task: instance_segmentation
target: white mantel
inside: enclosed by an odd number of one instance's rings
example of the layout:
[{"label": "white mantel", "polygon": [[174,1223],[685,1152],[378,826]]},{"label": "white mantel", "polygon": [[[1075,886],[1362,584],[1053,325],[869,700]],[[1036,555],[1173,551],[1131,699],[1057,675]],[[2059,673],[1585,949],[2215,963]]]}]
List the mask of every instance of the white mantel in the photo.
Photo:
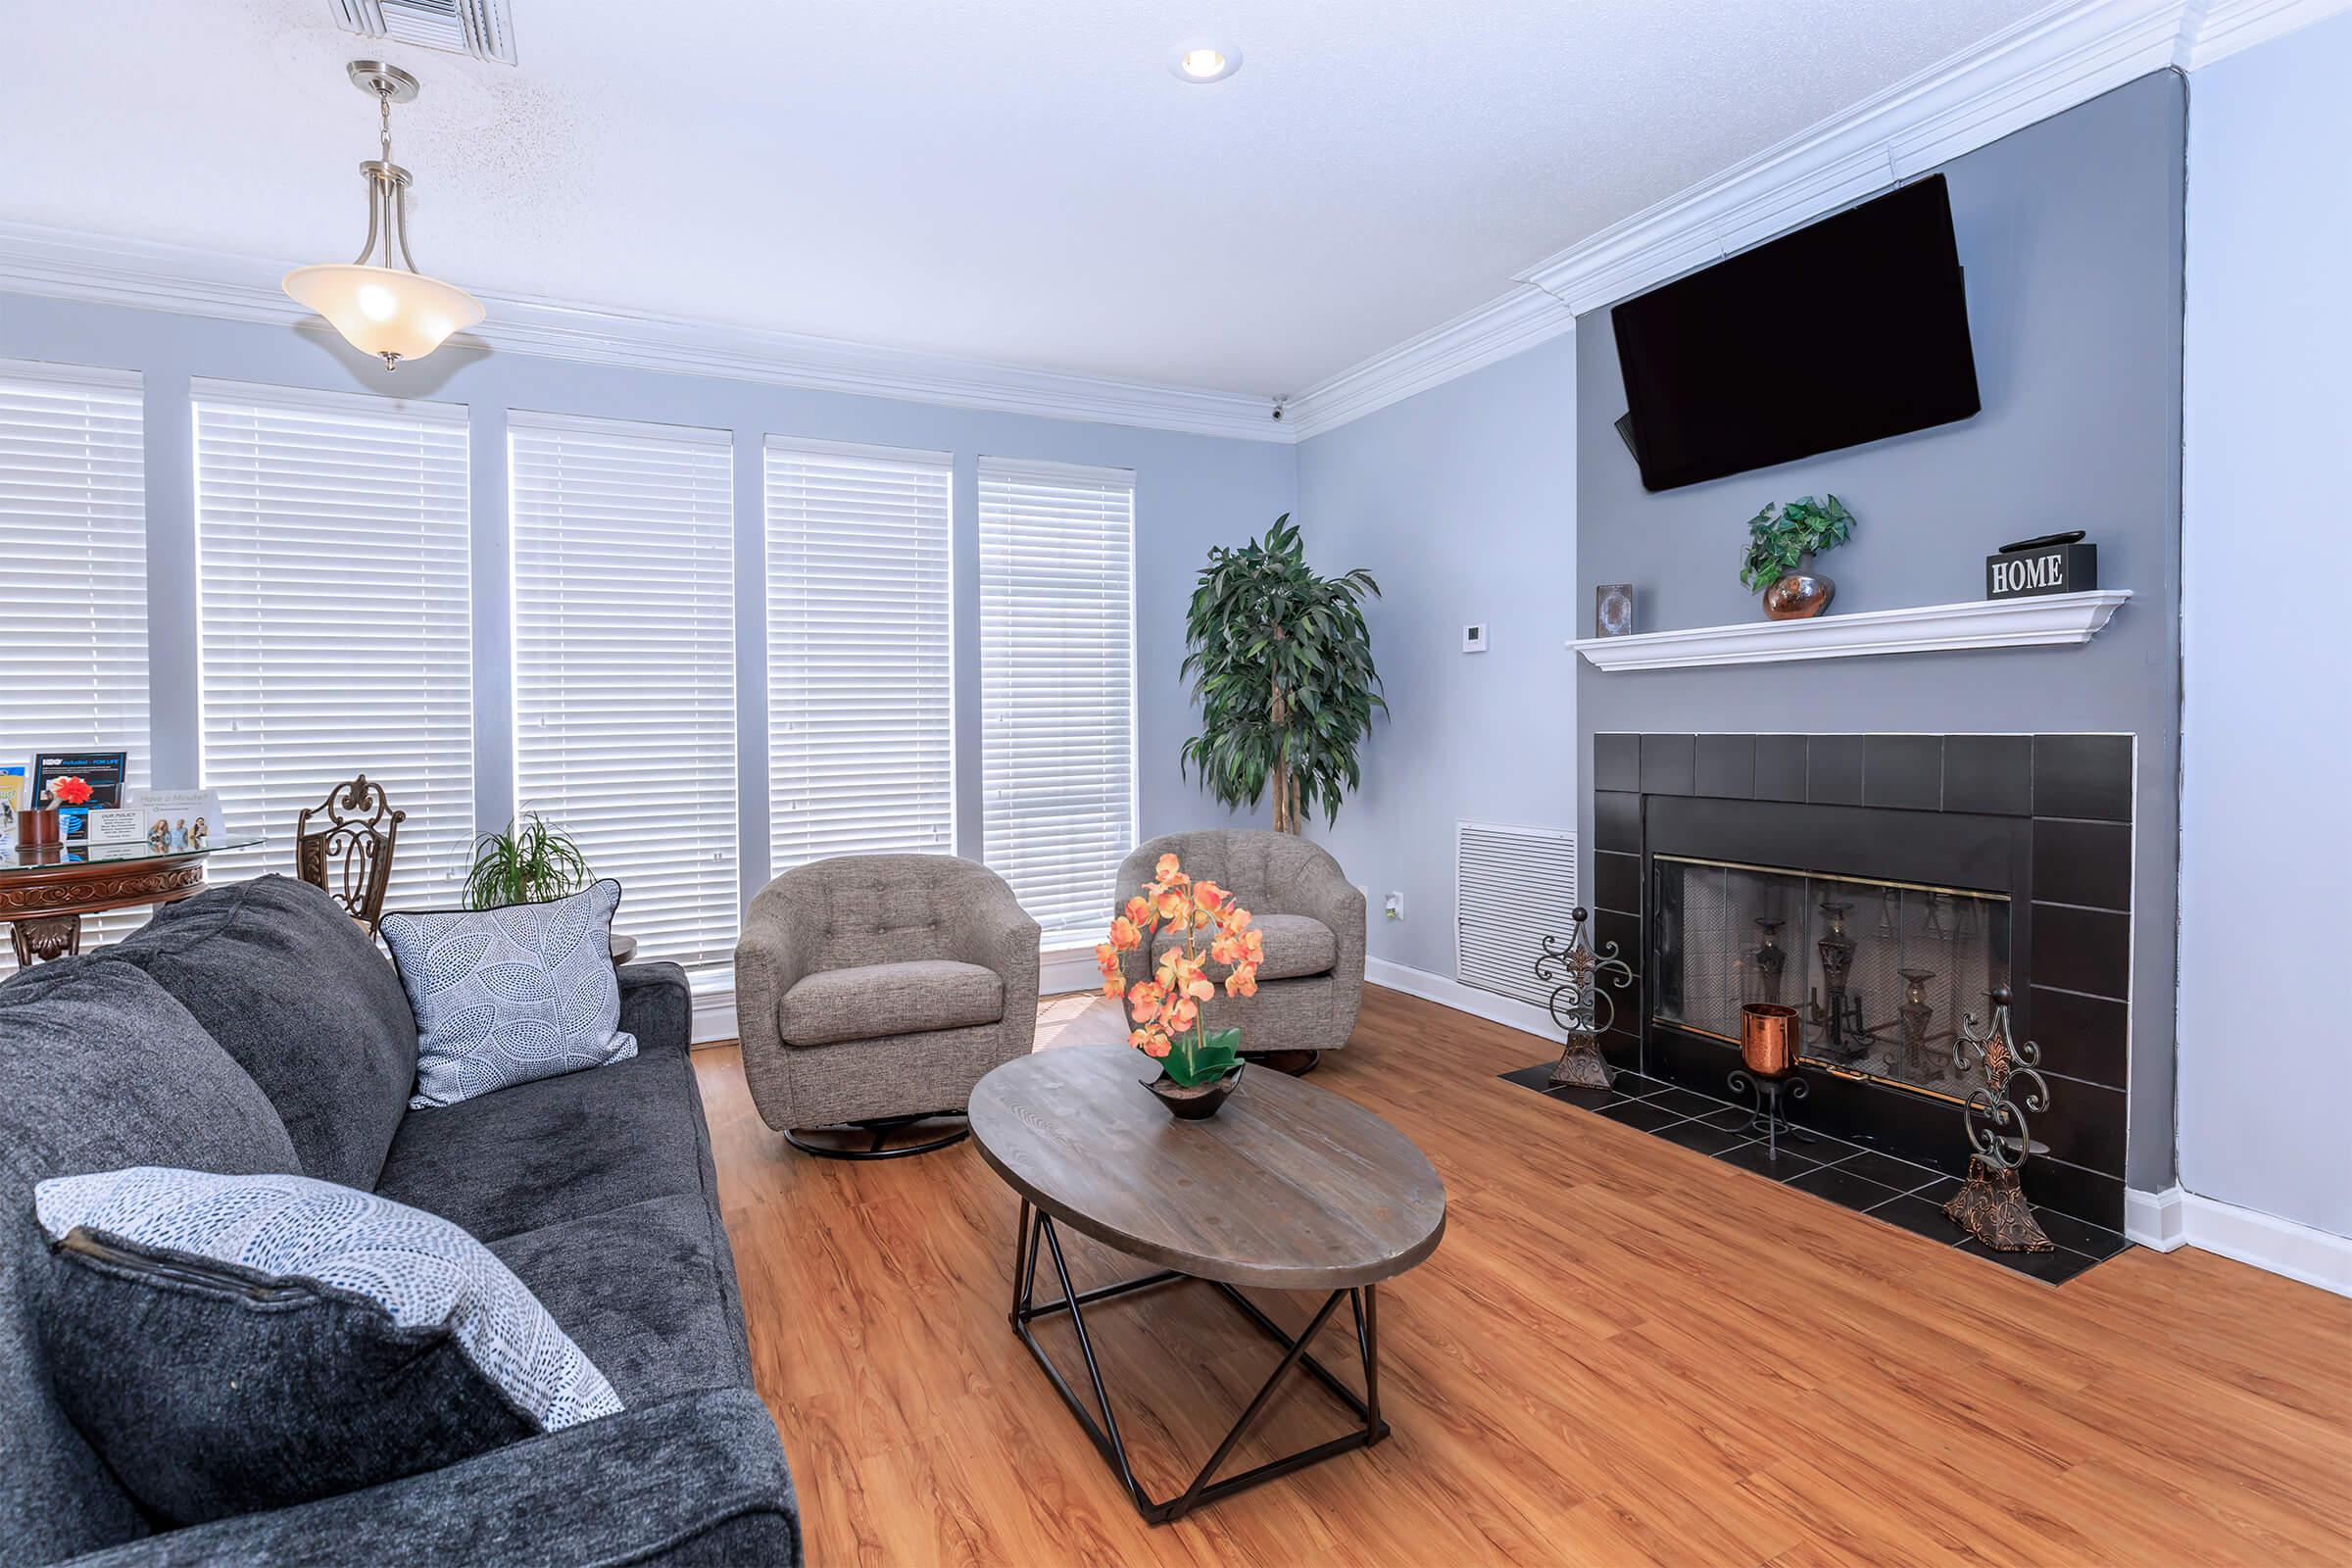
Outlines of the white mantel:
[{"label": "white mantel", "polygon": [[2081,644],[2088,642],[2132,595],[2130,590],[2110,589],[1992,601],[1980,601],[1776,621],[1769,620],[1613,637],[1570,640],[1566,646],[1603,671],[1649,669],[1797,661],[1906,653]]}]

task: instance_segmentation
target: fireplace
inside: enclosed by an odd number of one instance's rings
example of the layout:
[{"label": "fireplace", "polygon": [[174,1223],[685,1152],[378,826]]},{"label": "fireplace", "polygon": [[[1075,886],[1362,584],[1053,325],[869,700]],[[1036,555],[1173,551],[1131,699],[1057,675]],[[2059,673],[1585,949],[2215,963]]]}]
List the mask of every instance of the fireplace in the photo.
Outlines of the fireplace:
[{"label": "fireplace", "polygon": [[1737,1058],[1741,1004],[1777,1001],[1798,1008],[1807,1094],[1797,1119],[1819,1131],[1961,1176],[1970,1152],[1961,1108],[1983,1069],[1954,1066],[1954,1034],[1971,1013],[1984,1022],[1995,988],[2011,992],[2016,1034],[2038,1042],[2053,1100],[2031,1133],[2048,1148],[2025,1171],[2026,1192],[2036,1204],[2113,1229],[2122,1224],[2128,1084],[2132,738],[2107,735],[1600,735],[1593,740],[1594,828],[1588,892],[1599,944],[1615,943],[1639,977],[1601,1047],[1616,1064],[1719,1098]]}]

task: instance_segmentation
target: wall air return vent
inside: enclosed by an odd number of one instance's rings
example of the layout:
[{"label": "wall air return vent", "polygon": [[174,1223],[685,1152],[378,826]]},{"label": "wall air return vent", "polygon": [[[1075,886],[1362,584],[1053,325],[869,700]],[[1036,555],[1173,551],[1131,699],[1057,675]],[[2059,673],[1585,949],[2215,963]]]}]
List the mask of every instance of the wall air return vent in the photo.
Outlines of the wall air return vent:
[{"label": "wall air return vent", "polygon": [[359,35],[466,55],[511,66],[516,61],[509,0],[330,0],[340,24]]},{"label": "wall air return vent", "polygon": [[1463,984],[1540,1006],[1546,1003],[1553,985],[1537,980],[1533,969],[1546,934],[1566,939],[1578,900],[1577,844],[1573,831],[1500,826],[1466,821],[1457,823],[1457,975]]}]

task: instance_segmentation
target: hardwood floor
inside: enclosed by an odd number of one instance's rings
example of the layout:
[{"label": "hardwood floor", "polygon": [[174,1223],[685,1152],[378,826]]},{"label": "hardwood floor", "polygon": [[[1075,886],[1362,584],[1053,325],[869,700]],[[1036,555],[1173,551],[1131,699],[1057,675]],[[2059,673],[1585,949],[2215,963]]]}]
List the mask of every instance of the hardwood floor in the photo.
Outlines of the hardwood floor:
[{"label": "hardwood floor", "polygon": [[[1382,1396],[1393,1439],[1217,1504],[1167,1528],[1146,1528],[1007,1325],[1016,1200],[966,1144],[940,1154],[872,1165],[814,1160],[793,1152],[757,1119],[732,1047],[697,1054],[760,1388],[795,1467],[811,1563],[1167,1563],[1850,1565],[1854,1564],[2277,1565],[2352,1563],[2352,1302],[2198,1251],[2130,1251],[2056,1290],[1495,1079],[1544,1053],[1532,1037],[1373,987],[1354,1040],[1310,1080],[1377,1110],[1421,1146],[1448,1185],[1448,1231],[1433,1258],[1381,1292]],[[1272,1364],[1272,1349],[1195,1285],[1100,1307],[1088,1317],[1142,1479],[1157,1495],[1179,1491]],[[1342,1430],[1338,1406],[1299,1377],[1234,1459],[1236,1468]],[[1086,1243],[1071,1259],[1082,1288],[1141,1270]],[[1078,1367],[1066,1325],[1039,1331],[1064,1366]],[[1267,1308],[1295,1331],[1306,1298],[1274,1298]],[[1329,1327],[1317,1348],[1344,1370],[1343,1332]]]}]

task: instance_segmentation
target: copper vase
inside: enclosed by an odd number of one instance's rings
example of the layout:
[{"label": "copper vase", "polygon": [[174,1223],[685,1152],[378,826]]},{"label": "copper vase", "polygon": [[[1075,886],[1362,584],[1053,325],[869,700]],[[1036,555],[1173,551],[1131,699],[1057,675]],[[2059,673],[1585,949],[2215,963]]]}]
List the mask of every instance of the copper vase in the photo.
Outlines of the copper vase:
[{"label": "copper vase", "polygon": [[16,824],[18,844],[24,848],[44,848],[59,845],[62,840],[61,812],[55,808],[31,808],[19,811]]},{"label": "copper vase", "polygon": [[1781,620],[1817,616],[1827,609],[1835,593],[1835,584],[1832,579],[1813,570],[1811,556],[1801,557],[1796,569],[1779,579],[1764,591],[1763,604],[1768,619]]},{"label": "copper vase", "polygon": [[1794,1007],[1776,1004],[1758,1003],[1744,1004],[1741,1010],[1741,1057],[1746,1069],[1760,1077],[1775,1079],[1787,1076],[1796,1068],[1799,1044],[1797,1013]]}]

